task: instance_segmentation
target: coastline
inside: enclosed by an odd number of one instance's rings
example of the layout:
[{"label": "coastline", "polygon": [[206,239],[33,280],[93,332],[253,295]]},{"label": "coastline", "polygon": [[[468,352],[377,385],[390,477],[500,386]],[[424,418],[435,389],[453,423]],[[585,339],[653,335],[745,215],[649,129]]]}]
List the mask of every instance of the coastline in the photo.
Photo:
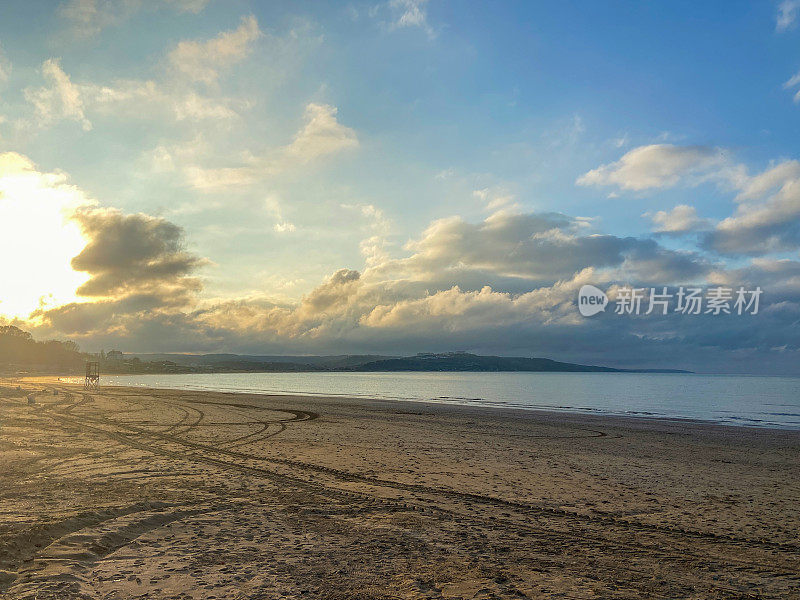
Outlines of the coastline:
[{"label": "coastline", "polygon": [[[346,384],[339,385],[340,378],[352,379],[346,374],[327,374],[328,378],[316,382],[304,381],[308,374],[291,374],[282,380],[270,372],[268,381],[260,382],[251,381],[260,374],[241,374],[242,380],[234,384],[224,375],[187,376],[179,375],[155,375],[133,376],[144,383],[133,387],[144,388],[241,393],[262,393],[268,395],[376,399],[404,402],[419,402],[468,407],[479,406],[501,409],[515,409],[574,414],[671,420],[716,424],[732,427],[759,428],[800,431],[800,405],[792,405],[787,412],[775,412],[766,406],[758,406],[757,400],[748,405],[718,405],[716,414],[702,408],[714,393],[719,394],[723,391],[706,389],[707,396],[696,395],[682,407],[675,406],[667,398],[648,407],[645,403],[613,399],[605,405],[586,395],[586,391],[597,389],[586,384],[576,386],[583,396],[569,396],[569,385],[575,382],[575,378],[603,378],[594,385],[602,387],[613,383],[612,388],[624,392],[616,378],[631,376],[627,374],[568,373],[564,388],[544,385],[542,399],[528,397],[526,389],[517,389],[508,394],[493,397],[499,390],[492,384],[481,392],[481,384],[501,376],[506,384],[513,374],[481,373],[478,381],[472,373],[425,373],[431,380],[404,381],[402,373],[367,373],[367,377],[391,375],[391,381],[404,384],[396,387],[364,385],[365,381],[351,380]],[[659,382],[687,374],[647,374],[639,384],[655,385],[654,392],[659,389]],[[485,393],[487,397],[433,395],[458,390],[460,377],[471,378],[459,389],[475,394]],[[547,384],[547,379],[566,375],[555,373],[537,373],[532,385]],[[126,386],[128,376],[110,376],[113,387]],[[544,403],[540,400],[565,394],[564,404]],[[800,391],[794,379],[784,377],[777,380],[794,382],[796,390],[782,390],[784,395]],[[440,385],[439,392],[433,392],[439,375],[446,378],[444,388]],[[724,393],[729,393],[730,386],[726,378],[743,376],[720,376],[725,383]],[[758,395],[758,385],[748,385],[750,394]],[[709,378],[690,373],[690,377]],[[405,374],[416,379],[420,374]],[[353,393],[361,385],[362,393]],[[326,391],[314,391],[315,386]],[[617,406],[629,406],[626,411]],[[335,394],[331,388],[339,388]]]},{"label": "coastline", "polygon": [[72,588],[75,597],[136,596],[234,597],[238,590],[247,597],[391,598],[592,597],[796,597],[800,518],[800,432],[643,418],[448,405],[435,403],[109,387],[87,393],[78,387],[37,380],[22,385],[58,391],[39,395],[31,406],[21,397],[0,393],[1,470],[9,483],[0,497],[0,589],[13,599]]}]

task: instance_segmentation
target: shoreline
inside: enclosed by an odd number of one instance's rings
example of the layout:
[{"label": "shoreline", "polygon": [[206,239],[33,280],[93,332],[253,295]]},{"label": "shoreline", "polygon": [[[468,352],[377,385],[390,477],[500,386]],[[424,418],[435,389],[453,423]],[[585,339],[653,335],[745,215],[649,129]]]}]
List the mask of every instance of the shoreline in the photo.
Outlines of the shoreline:
[{"label": "shoreline", "polygon": [[604,411],[600,409],[544,408],[539,407],[507,406],[473,403],[466,403],[408,398],[387,398],[364,396],[300,393],[291,391],[281,392],[215,390],[184,388],[165,388],[161,387],[110,385],[114,388],[142,390],[156,390],[164,392],[180,391],[237,395],[262,396],[266,399],[303,398],[337,401],[347,401],[357,404],[361,402],[367,403],[408,404],[429,407],[446,407],[459,411],[473,409],[477,412],[483,411],[500,416],[509,416],[504,413],[516,415],[531,413],[556,419],[562,416],[595,418],[612,422],[618,420],[620,425],[627,421],[641,421],[645,423],[662,422],[669,424],[690,425],[700,427],[739,429],[747,431],[778,431],[796,434],[800,441],[800,426],[790,427],[769,424],[759,425],[749,425],[719,421],[657,415],[629,414]]},{"label": "shoreline", "polygon": [[[677,433],[687,436],[710,434],[720,434],[738,439],[744,436],[779,438],[800,444],[800,428],[791,428],[761,425],[752,426],[708,420],[661,416],[650,416],[566,409],[534,408],[511,406],[494,406],[464,403],[440,402],[429,400],[287,392],[242,391],[171,388],[140,386],[107,385],[105,389],[133,393],[190,394],[217,395],[234,400],[244,398],[265,402],[288,401],[292,404],[302,405],[304,400],[316,401],[328,406],[385,410],[400,414],[415,414],[410,411],[401,411],[402,407],[406,406],[454,417],[478,417],[497,418],[579,426],[589,425],[599,427],[606,426],[630,429]],[[55,385],[70,386],[76,392],[83,392],[83,387],[78,384],[64,382],[57,378],[48,376],[34,379],[42,385]]]},{"label": "shoreline", "polygon": [[[107,384],[106,387],[118,388],[149,389],[164,391],[184,391],[237,394],[260,394],[265,396],[322,398],[407,403],[416,403],[464,408],[479,408],[502,411],[537,412],[559,415],[575,415],[594,416],[602,418],[636,419],[672,422],[733,428],[795,432],[800,434],[800,424],[793,425],[763,421],[747,423],[741,422],[732,417],[727,420],[706,419],[684,416],[673,416],[641,411],[632,411],[626,412],[587,407],[560,407],[513,405],[481,399],[466,399],[462,402],[435,398],[425,399],[406,397],[380,397],[366,394],[361,395],[269,390],[223,389],[211,389],[203,387],[162,387],[142,384],[138,385]],[[30,381],[41,381],[45,383],[66,383],[80,385],[62,380],[76,377],[43,376],[26,378]],[[152,375],[156,377],[164,375]]]}]

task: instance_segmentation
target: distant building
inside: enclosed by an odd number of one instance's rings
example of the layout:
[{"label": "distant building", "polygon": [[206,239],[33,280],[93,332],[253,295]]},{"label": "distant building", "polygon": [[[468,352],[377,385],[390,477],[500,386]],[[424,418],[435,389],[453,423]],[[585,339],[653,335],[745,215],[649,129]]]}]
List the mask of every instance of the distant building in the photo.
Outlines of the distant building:
[{"label": "distant building", "polygon": [[115,350],[110,350],[106,355],[106,361],[122,361],[124,356],[123,352]]}]

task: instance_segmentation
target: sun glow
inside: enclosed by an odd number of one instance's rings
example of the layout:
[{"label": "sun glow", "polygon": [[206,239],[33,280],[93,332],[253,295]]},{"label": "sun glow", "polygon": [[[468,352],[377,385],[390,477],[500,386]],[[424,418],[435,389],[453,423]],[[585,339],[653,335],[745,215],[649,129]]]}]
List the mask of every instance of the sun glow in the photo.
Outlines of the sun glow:
[{"label": "sun glow", "polygon": [[0,153],[0,316],[26,318],[37,308],[48,308],[77,300],[76,289],[89,278],[87,274],[74,271],[70,265],[71,259],[81,252],[86,243],[77,224],[69,218],[77,206],[90,204],[80,190],[66,183],[66,176],[61,173],[40,173],[30,160],[16,153]]}]

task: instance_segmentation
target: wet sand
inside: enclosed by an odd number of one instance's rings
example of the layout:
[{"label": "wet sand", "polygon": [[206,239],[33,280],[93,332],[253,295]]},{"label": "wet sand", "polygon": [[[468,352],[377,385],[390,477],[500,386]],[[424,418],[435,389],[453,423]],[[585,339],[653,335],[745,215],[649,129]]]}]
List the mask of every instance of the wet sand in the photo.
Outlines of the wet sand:
[{"label": "wet sand", "polygon": [[[352,599],[443,598],[800,598],[800,432],[752,429],[694,423],[365,400],[111,388],[86,393],[76,386],[42,382],[0,385],[0,598],[188,599],[299,598]],[[32,389],[40,390],[32,406],[25,396]]]}]

